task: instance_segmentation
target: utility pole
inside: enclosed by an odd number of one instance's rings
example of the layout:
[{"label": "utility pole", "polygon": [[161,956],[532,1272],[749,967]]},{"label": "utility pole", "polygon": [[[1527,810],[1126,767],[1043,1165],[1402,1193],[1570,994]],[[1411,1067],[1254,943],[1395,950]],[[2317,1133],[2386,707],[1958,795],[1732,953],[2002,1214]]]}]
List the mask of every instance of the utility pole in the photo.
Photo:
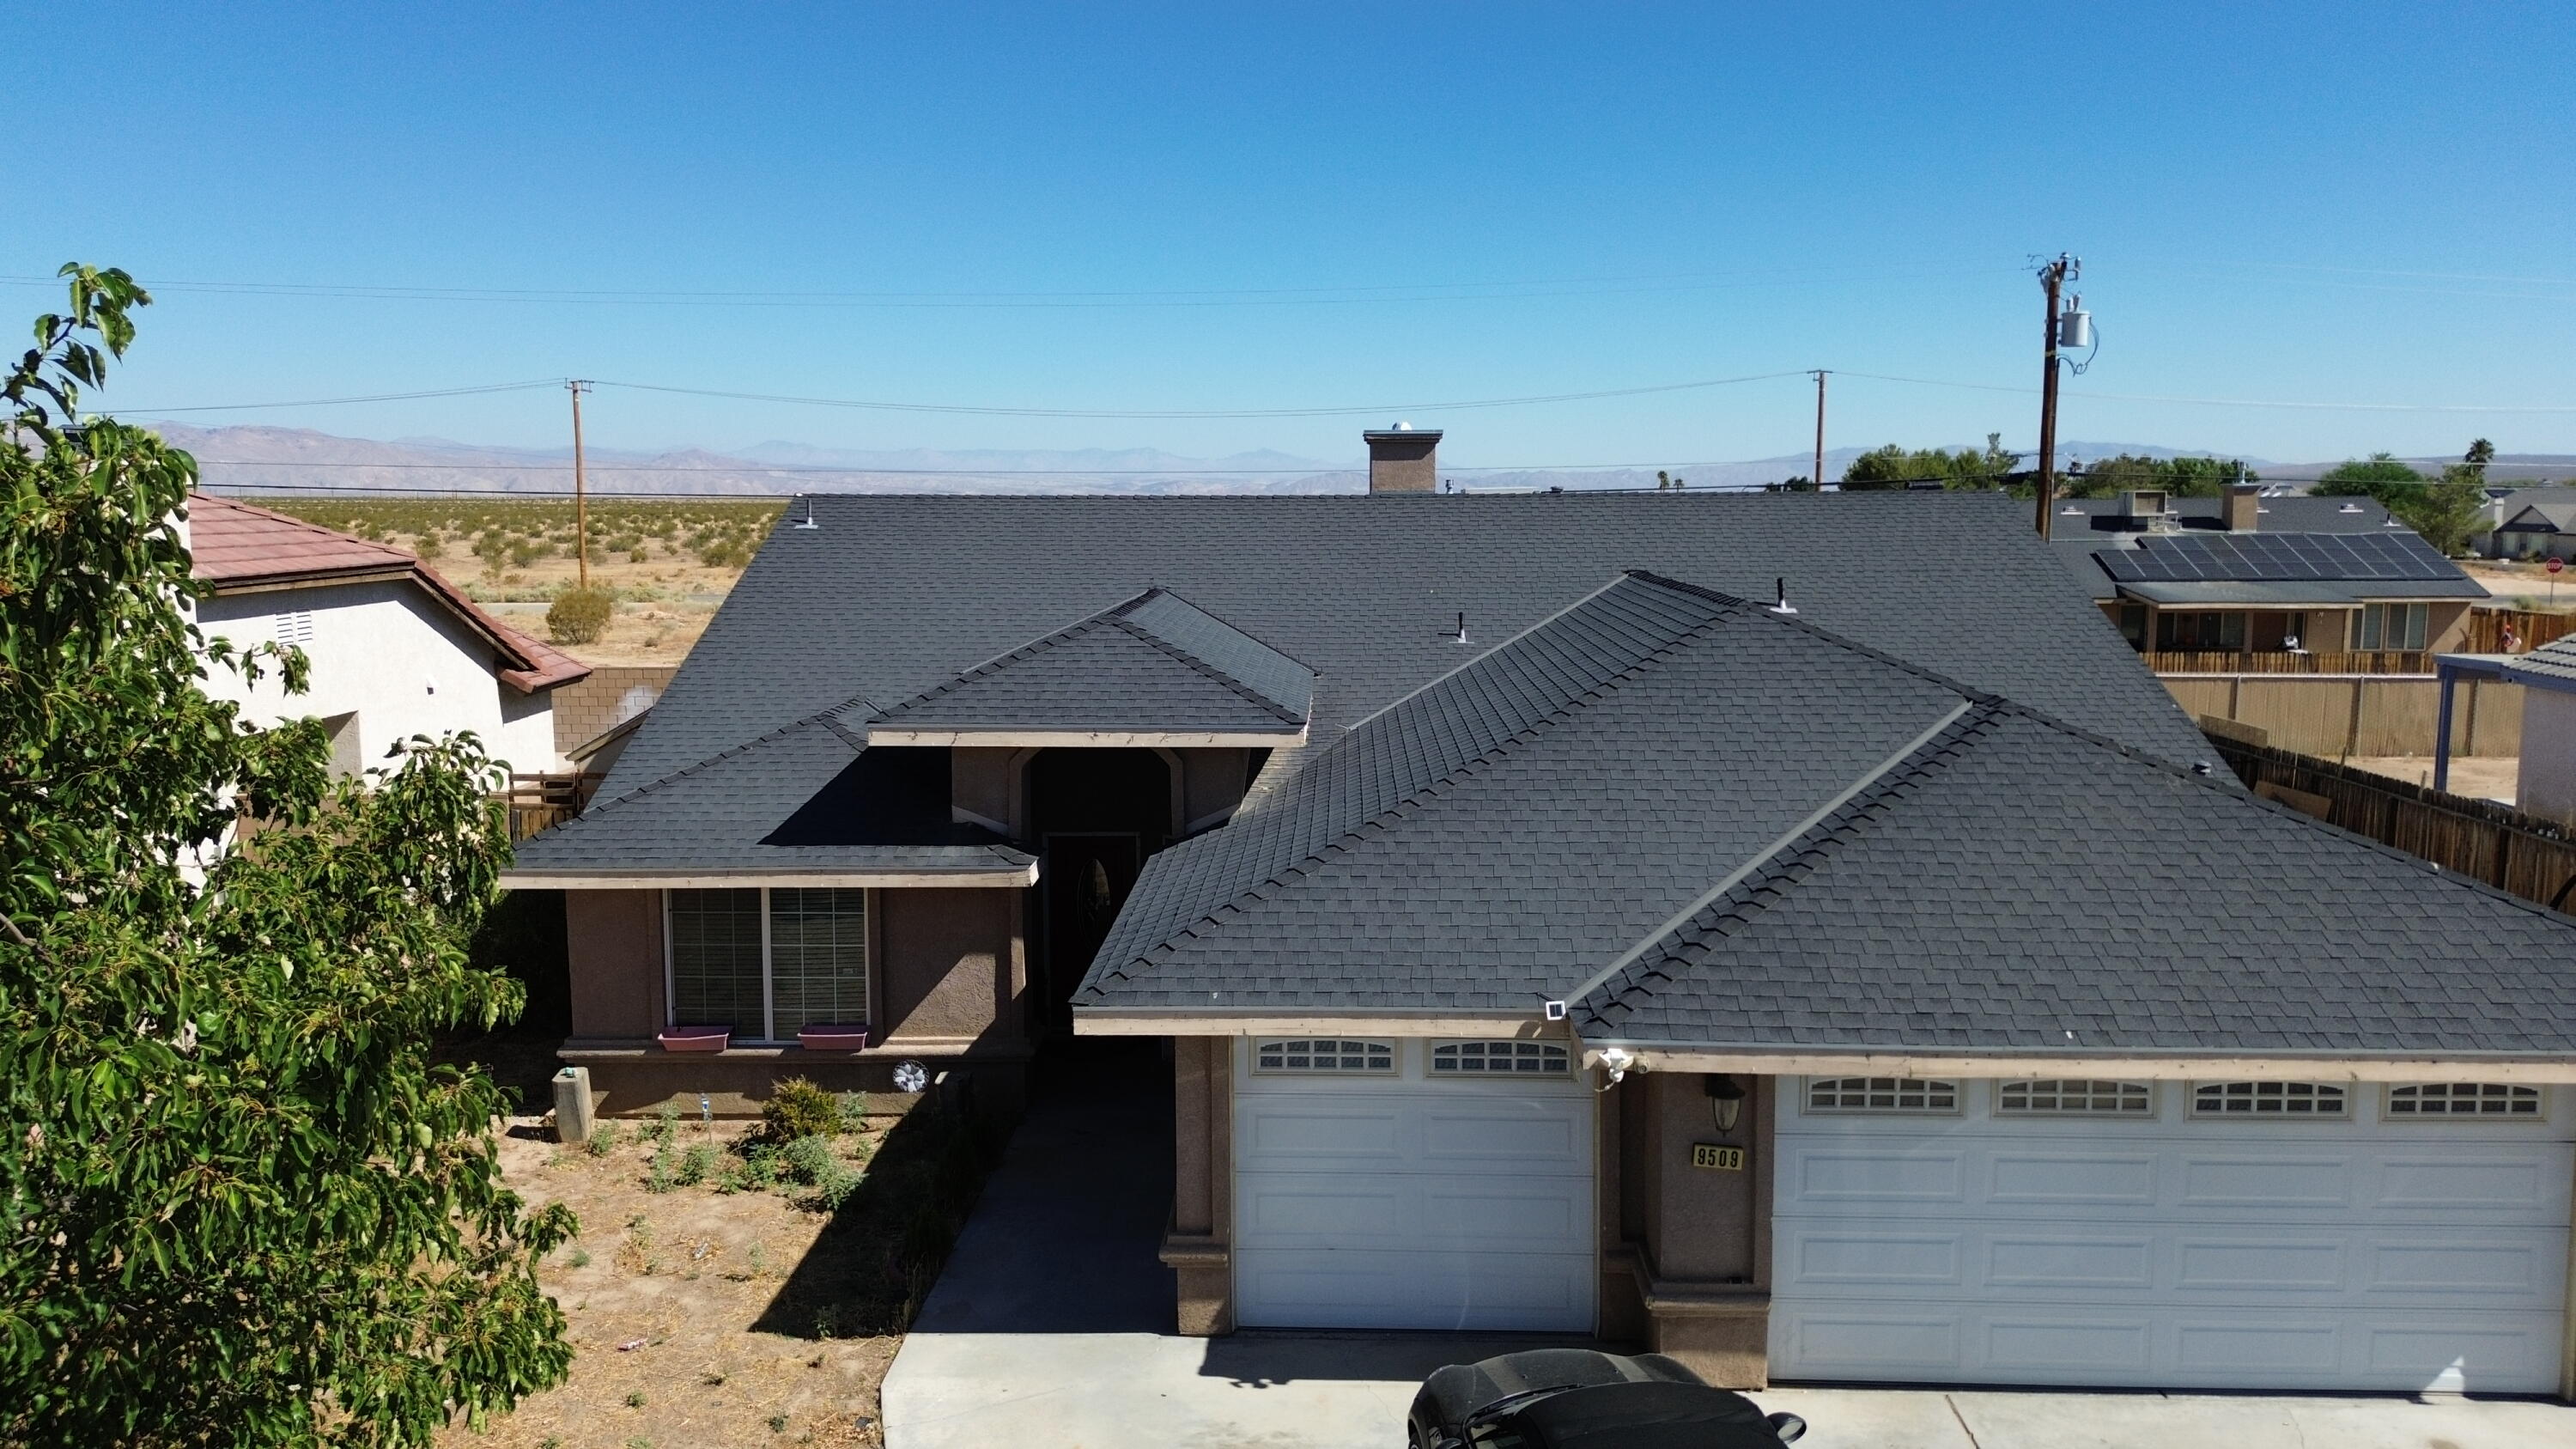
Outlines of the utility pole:
[{"label": "utility pole", "polygon": [[2063,252],[2058,258],[2042,267],[2039,274],[2045,292],[2044,367],[2036,490],[2036,529],[2042,539],[2050,538],[2055,498],[2055,430],[2059,374],[2058,355],[2062,286],[2073,276],[2079,274],[2080,262]]},{"label": "utility pole", "polygon": [[583,436],[580,402],[581,396],[592,384],[586,380],[568,380],[566,385],[571,395],[576,513],[576,539],[578,587],[588,589],[586,501]]},{"label": "utility pole", "polygon": [[1817,387],[1816,423],[1814,461],[1811,481],[1817,491],[1822,490],[1825,447],[1826,407],[1826,370],[1815,370],[1814,375]]}]

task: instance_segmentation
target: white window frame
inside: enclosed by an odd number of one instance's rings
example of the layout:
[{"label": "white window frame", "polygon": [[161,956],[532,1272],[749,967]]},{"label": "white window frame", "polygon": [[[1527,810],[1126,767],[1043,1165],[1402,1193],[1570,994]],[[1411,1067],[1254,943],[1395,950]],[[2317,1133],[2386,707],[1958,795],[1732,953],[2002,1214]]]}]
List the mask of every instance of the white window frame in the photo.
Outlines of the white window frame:
[{"label": "white window frame", "polygon": [[[1572,1072],[1573,1056],[1564,1043],[1513,1039],[1476,1038],[1429,1042],[1425,1066],[1426,1076],[1447,1080],[1483,1080],[1569,1077]],[[1441,1053],[1452,1052],[1451,1062],[1467,1061],[1466,1047],[1482,1049],[1475,1059],[1484,1064],[1472,1069],[1454,1065],[1444,1070]],[[1496,1048],[1501,1048],[1508,1065],[1499,1070],[1492,1067]],[[1538,1067],[1522,1067],[1524,1061],[1539,1061]]]},{"label": "white window frame", "polygon": [[[1949,1079],[1922,1079],[1858,1076],[1829,1076],[1806,1078],[1799,1094],[1802,1114],[1817,1116],[1958,1116],[1963,1114],[1966,1094],[1962,1082]],[[1893,1099],[1891,1106],[1868,1103],[1819,1105],[1816,1093],[1821,1089],[1833,1090],[1838,1097],[1856,1092],[1865,1098],[1884,1094]],[[1907,1105],[1903,1099],[1910,1094],[1922,1098],[1922,1105]],[[1932,1099],[1940,1094],[1948,1097],[1947,1105],[1934,1105]]]},{"label": "white window frame", "polygon": [[[1403,1043],[1400,1039],[1354,1038],[1335,1035],[1252,1039],[1249,1055],[1252,1072],[1257,1075],[1328,1079],[1400,1077],[1404,1063]],[[1381,1048],[1388,1054],[1386,1067],[1293,1067],[1285,1065],[1291,1045],[1306,1046],[1309,1060],[1316,1054],[1311,1049],[1317,1042],[1333,1042],[1336,1061],[1353,1054],[1344,1049],[1356,1045],[1364,1063]],[[1261,1059],[1267,1048],[1277,1048],[1283,1065],[1264,1066]]]},{"label": "white window frame", "polygon": [[[2052,1078],[2044,1079],[2011,1079],[1995,1083],[1994,1116],[2029,1119],[2154,1121],[2160,1115],[2156,1085],[2153,1081],[2083,1078]],[[2060,1105],[2009,1107],[2008,1094],[2016,1087],[2025,1089],[2026,1096],[2045,1086]],[[2073,1088],[2080,1088],[2087,1105],[2070,1107],[2061,1104]],[[2105,1099],[2118,1104],[2141,1100],[2145,1106],[2139,1111],[2120,1105],[2107,1109],[2090,1104]]]},{"label": "white window frame", "polygon": [[[2262,1079],[2190,1083],[2186,1113],[2191,1120],[2219,1120],[2264,1122],[2296,1121],[2349,1122],[2353,1117],[2353,1088],[2342,1083]],[[2318,1104],[2331,1101],[2333,1110],[2318,1110]],[[2308,1104],[2304,1109],[2292,1106],[2303,1100]],[[2246,1103],[2241,1108],[2228,1105],[2236,1102]]]},{"label": "white window frame", "polygon": [[[761,968],[763,1009],[759,1036],[735,1035],[728,1045],[737,1040],[745,1044],[771,1046],[793,1043],[795,1037],[781,1039],[774,1034],[776,1015],[771,887],[713,887],[713,889],[757,889],[760,899]],[[879,985],[878,923],[881,893],[876,888],[863,889],[865,973],[865,1009],[869,1022],[878,1020]],[[676,958],[670,888],[658,892],[661,916],[664,975],[664,1013],[666,1029],[680,1026],[676,1012]]]},{"label": "white window frame", "polygon": [[[2394,1123],[2446,1123],[2471,1122],[2532,1124],[2548,1121],[2549,1094],[2545,1087],[2534,1084],[2497,1083],[2470,1080],[2388,1083],[2382,1092],[2381,1120]],[[2461,1087],[2477,1088],[2481,1095],[2475,1101],[2533,1102],[2530,1112],[2449,1111],[2449,1104],[2457,1099],[2447,1095],[2437,1099],[2445,1104],[2443,1111],[2398,1110],[2397,1103],[2410,1100],[2420,1103],[2424,1098],[2401,1098],[2400,1092],[2436,1089],[2447,1093]],[[2490,1089],[2502,1092],[2500,1096],[2485,1096]]]}]

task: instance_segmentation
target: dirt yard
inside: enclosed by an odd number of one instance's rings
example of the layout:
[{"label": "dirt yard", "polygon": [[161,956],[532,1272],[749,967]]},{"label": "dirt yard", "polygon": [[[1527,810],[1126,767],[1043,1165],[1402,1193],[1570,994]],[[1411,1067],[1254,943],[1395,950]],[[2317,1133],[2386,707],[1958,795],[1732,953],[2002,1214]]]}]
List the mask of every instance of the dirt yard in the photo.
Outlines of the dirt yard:
[{"label": "dirt yard", "polygon": [[548,1118],[512,1118],[501,1148],[506,1179],[533,1204],[562,1201],[580,1217],[581,1234],[543,1264],[540,1277],[565,1312],[576,1354],[569,1381],[477,1431],[453,1425],[439,1441],[449,1449],[681,1449],[685,1446],[881,1446],[877,1389],[972,1200],[990,1145],[981,1132],[932,1110],[876,1119],[827,1140],[831,1155],[855,1180],[835,1212],[821,1209],[809,1184],[744,1185],[761,1124],[629,1121],[604,1124],[604,1150],[556,1144]]},{"label": "dirt yard", "polygon": [[[2518,780],[2518,757],[2453,757],[2448,783],[2450,793],[2512,805],[2515,799]],[[2421,785],[2430,786],[2433,762],[2429,756],[2355,757],[2347,762],[2355,768]]]},{"label": "dirt yard", "polygon": [[2576,568],[2552,576],[2539,564],[2520,560],[2461,560],[2461,566],[2477,582],[2489,590],[2497,604],[2518,608],[2563,611],[2576,610]]},{"label": "dirt yard", "polygon": [[[589,582],[617,594],[616,614],[603,638],[567,650],[593,665],[675,664],[684,659],[786,505],[778,497],[640,501],[602,498],[588,508]],[[568,500],[498,496],[471,499],[252,497],[245,501],[414,553],[481,604],[542,605],[576,582],[580,569],[573,504]],[[543,639],[547,634],[542,608],[500,609],[506,621]]]}]

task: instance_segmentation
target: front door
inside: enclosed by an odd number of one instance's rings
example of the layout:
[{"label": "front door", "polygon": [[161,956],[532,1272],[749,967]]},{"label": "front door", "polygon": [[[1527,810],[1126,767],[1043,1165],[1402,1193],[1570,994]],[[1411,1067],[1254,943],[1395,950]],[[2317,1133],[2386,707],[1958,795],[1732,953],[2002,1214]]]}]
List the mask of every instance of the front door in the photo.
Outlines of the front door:
[{"label": "front door", "polygon": [[1132,833],[1079,832],[1046,835],[1040,885],[1045,898],[1046,949],[1045,1024],[1049,1030],[1071,1030],[1070,1001],[1134,885],[1141,866],[1141,840]]}]

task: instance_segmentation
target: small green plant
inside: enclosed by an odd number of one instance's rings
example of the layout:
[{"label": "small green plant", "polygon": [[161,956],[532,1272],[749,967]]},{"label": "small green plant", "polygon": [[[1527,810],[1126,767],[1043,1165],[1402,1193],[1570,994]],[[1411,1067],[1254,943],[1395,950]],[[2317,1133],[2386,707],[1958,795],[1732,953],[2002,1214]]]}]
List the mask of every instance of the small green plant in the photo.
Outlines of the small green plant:
[{"label": "small green plant", "polygon": [[785,1153],[797,1179],[813,1189],[812,1204],[826,1211],[836,1210],[862,1180],[863,1174],[835,1153],[829,1139],[817,1136],[799,1138],[788,1144]]},{"label": "small green plant", "polygon": [[767,1426],[772,1433],[783,1433],[789,1422],[788,1417],[784,1414],[773,1414],[766,1420]]},{"label": "small green plant", "polygon": [[756,1274],[768,1270],[764,1244],[756,1242],[749,1248],[747,1257],[748,1267]]},{"label": "small green plant", "polygon": [[585,1250],[576,1249],[567,1260],[567,1266],[573,1269],[580,1269],[589,1266],[592,1256]]},{"label": "small green plant", "polygon": [[655,1122],[647,1131],[648,1137],[658,1144],[668,1144],[676,1133],[681,1111],[676,1102],[667,1100],[658,1108]]},{"label": "small green plant", "polygon": [[602,1123],[595,1128],[586,1145],[589,1156],[604,1157],[613,1152],[621,1135],[617,1123]]},{"label": "small green plant", "polygon": [[832,1134],[840,1129],[842,1117],[840,1099],[808,1079],[797,1077],[778,1082],[762,1110],[767,1136],[774,1142],[784,1143],[811,1136]]},{"label": "small green plant", "polygon": [[614,612],[614,594],[609,590],[573,588],[558,594],[547,612],[549,635],[558,644],[582,644],[595,642],[605,630]]},{"label": "small green plant", "polygon": [[717,1170],[721,1155],[716,1146],[708,1141],[691,1144],[682,1156],[676,1172],[676,1180],[680,1185],[693,1186],[705,1181]]},{"label": "small green plant", "polygon": [[843,1327],[841,1310],[838,1304],[828,1304],[816,1309],[814,1321],[816,1338],[830,1340],[839,1336]]},{"label": "small green plant", "polygon": [[639,1390],[629,1392],[625,1398],[626,1405],[631,1408],[642,1408],[646,1402],[646,1396]]}]

